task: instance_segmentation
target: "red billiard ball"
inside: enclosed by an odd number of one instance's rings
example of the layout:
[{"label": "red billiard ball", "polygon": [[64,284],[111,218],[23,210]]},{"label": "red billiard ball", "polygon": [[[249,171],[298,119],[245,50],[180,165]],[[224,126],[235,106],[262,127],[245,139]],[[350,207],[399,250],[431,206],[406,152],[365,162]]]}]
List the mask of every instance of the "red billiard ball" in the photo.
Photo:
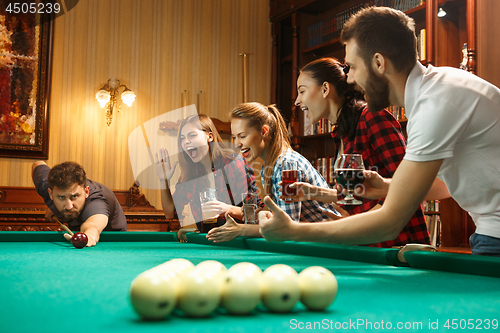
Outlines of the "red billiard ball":
[{"label": "red billiard ball", "polygon": [[74,234],[71,239],[73,246],[78,249],[84,248],[87,244],[88,242],[88,238],[86,234],[81,232],[78,232]]}]

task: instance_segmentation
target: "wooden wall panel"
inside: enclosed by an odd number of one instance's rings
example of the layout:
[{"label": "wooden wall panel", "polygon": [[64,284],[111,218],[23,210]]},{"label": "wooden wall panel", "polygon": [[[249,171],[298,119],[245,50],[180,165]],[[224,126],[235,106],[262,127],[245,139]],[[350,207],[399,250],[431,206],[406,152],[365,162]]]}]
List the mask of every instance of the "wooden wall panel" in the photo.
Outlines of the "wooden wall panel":
[{"label": "wooden wall panel", "polygon": [[500,20],[498,20],[498,14],[500,11],[500,2],[491,0],[476,0],[476,12],[477,50],[476,54],[477,72],[476,70],[477,75],[497,86],[500,87],[500,45],[498,41],[500,40]]},{"label": "wooden wall panel", "polygon": [[[242,60],[239,54],[245,52],[249,54],[249,100],[268,104],[270,100],[271,38],[269,15],[269,2],[265,0],[87,0],[79,2],[75,8],[55,21],[54,52],[50,107],[49,166],[68,160],[74,160],[84,165],[89,178],[105,184],[112,189],[128,189],[134,181],[128,149],[128,137],[131,131],[150,119],[182,106],[182,92],[187,91],[186,104],[197,103],[197,95],[202,90],[201,105],[202,112],[222,120],[228,120],[227,114],[231,108],[242,101]],[[112,77],[116,77],[136,93],[137,97],[132,107],[123,105],[121,113],[115,113],[111,126],[107,128],[104,111],[95,100],[95,92]],[[0,158],[0,186],[31,186],[31,165],[34,160]],[[153,205],[160,207],[159,193],[155,190],[142,190]],[[173,136],[165,136],[166,140],[173,140]]]}]

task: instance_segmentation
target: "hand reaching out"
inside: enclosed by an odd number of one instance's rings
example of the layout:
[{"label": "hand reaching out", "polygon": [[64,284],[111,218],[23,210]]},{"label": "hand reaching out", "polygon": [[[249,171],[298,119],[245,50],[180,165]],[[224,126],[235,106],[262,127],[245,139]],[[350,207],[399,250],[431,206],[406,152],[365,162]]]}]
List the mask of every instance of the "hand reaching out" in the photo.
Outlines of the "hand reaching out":
[{"label": "hand reaching out", "polygon": [[226,219],[226,223],[219,227],[210,230],[207,234],[207,239],[212,241],[215,243],[224,242],[232,240],[239,236],[243,236],[243,231],[241,226],[230,216],[227,211],[225,215]]},{"label": "hand reaching out", "polygon": [[161,148],[158,155],[158,153],[155,154],[155,158],[157,173],[160,180],[161,181],[169,181],[172,177],[176,167],[178,163],[177,160],[174,164],[173,167],[171,167],[169,155],[167,149],[163,148]]},{"label": "hand reaching out", "polygon": [[[366,177],[362,185],[357,187],[354,192],[354,195],[371,200],[385,198],[387,194],[390,182],[390,180],[382,177],[375,171],[363,170],[363,175]],[[337,185],[337,190],[340,191],[343,189]],[[346,194],[346,190],[344,188],[343,193]]]},{"label": "hand reaching out", "polygon": [[[314,200],[314,195],[318,193],[318,187],[314,186],[309,183],[303,182],[295,182],[288,187],[292,189],[297,188],[296,195],[289,196],[281,195],[279,199],[285,200],[285,197],[288,202],[297,202],[301,201]],[[282,192],[282,182],[279,183],[280,188],[280,192]]]}]

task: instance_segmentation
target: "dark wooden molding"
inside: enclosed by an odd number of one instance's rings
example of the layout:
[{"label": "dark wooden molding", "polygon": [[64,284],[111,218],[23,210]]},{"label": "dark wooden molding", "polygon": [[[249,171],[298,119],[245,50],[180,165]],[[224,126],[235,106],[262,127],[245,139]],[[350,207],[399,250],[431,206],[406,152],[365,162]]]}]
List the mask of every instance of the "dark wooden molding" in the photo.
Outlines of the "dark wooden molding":
[{"label": "dark wooden molding", "polygon": [[467,54],[468,58],[467,65],[467,70],[475,75],[476,71],[476,0],[467,0],[466,10],[467,14],[466,13],[467,21]]}]

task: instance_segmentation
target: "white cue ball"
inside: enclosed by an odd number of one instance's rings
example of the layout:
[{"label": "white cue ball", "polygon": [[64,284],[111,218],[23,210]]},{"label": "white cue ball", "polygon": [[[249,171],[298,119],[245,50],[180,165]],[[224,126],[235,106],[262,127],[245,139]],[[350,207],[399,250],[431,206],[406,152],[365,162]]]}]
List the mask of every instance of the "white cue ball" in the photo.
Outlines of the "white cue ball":
[{"label": "white cue ball", "polygon": [[206,260],[201,262],[196,265],[196,269],[210,270],[214,270],[223,272],[227,271],[227,268],[221,263],[217,261],[213,260]]},{"label": "white cue ball", "polygon": [[165,318],[173,309],[175,305],[177,297],[176,280],[171,275],[161,274],[157,274],[151,271],[147,271],[137,276],[132,282],[130,289],[130,300],[135,311],[143,318],[147,320],[159,320]]},{"label": "white cue ball", "polygon": [[195,269],[195,268],[182,278],[179,284],[179,295],[177,307],[187,315],[193,317],[203,317],[207,316],[216,309],[220,301],[221,290],[222,284],[219,278],[215,278],[214,274],[220,274],[221,278],[223,277],[222,273],[212,270]]},{"label": "white cue ball", "polygon": [[289,312],[295,305],[300,297],[300,290],[297,273],[294,269],[287,265],[281,264],[276,264],[268,268],[263,272],[262,281],[262,302],[270,311],[277,312]]},{"label": "white cue ball", "polygon": [[256,265],[252,263],[248,262],[240,262],[230,267],[229,270],[233,271],[240,270],[245,270],[249,269],[254,271],[257,272],[257,270],[261,274],[257,273],[260,277],[262,274],[262,270]]},{"label": "white cue ball", "polygon": [[241,315],[250,313],[260,303],[261,297],[261,286],[262,272],[259,267],[251,263],[240,263],[231,267],[227,273],[225,283],[223,284],[221,296],[221,306],[227,310],[231,314]]},{"label": "white cue ball", "polygon": [[333,273],[332,273],[326,268],[318,266],[313,266],[305,269],[298,276],[301,293],[301,302],[310,310],[321,311],[328,307],[334,300],[337,294],[338,288],[338,283]]},{"label": "white cue ball", "polygon": [[206,275],[211,279],[215,280],[218,284],[219,294],[221,290],[226,277],[227,272],[227,268],[221,263],[217,261],[213,260],[206,260],[196,265],[196,269]]},{"label": "white cue ball", "polygon": [[173,259],[155,267],[150,270],[152,270],[156,271],[157,270],[165,270],[174,271],[176,275],[180,277],[187,274],[190,271],[195,267],[193,263],[192,263],[188,260],[178,258],[180,259]]},{"label": "white cue ball", "polygon": [[183,270],[185,270],[189,268],[194,268],[195,266],[192,262],[186,259],[182,258],[177,258],[170,260],[163,264],[174,265],[179,267]]}]

